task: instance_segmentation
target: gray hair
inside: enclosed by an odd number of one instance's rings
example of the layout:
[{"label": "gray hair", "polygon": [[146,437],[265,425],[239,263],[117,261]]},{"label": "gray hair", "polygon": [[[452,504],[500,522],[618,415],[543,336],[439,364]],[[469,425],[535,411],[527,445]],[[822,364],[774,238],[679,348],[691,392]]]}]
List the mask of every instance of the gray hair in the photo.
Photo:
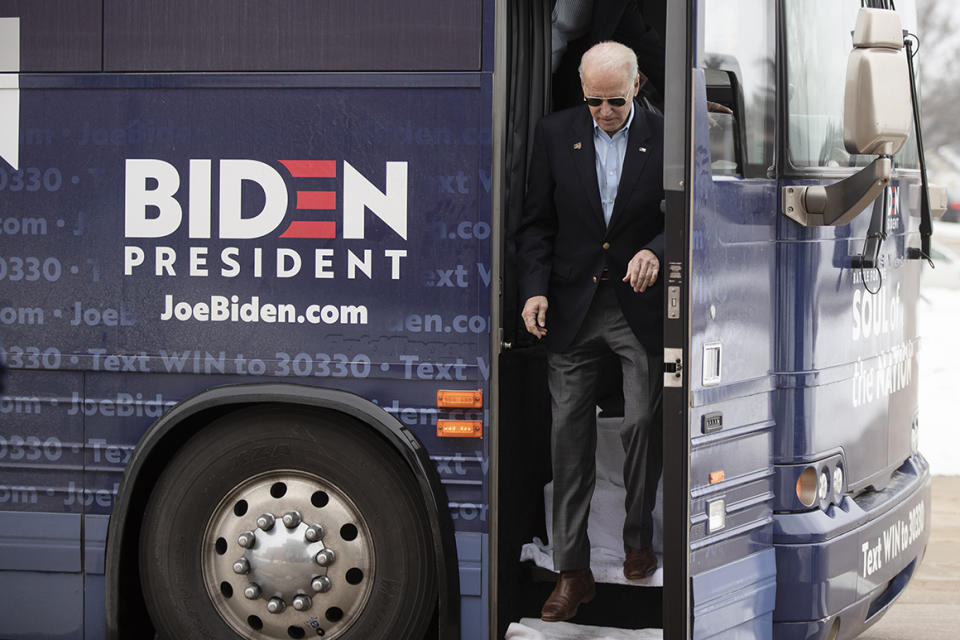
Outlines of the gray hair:
[{"label": "gray hair", "polygon": [[622,70],[627,72],[631,81],[639,75],[638,63],[636,54],[630,47],[614,41],[604,41],[594,45],[583,54],[578,70],[579,75],[582,81],[584,73],[584,67],[588,65],[593,69],[602,70]]}]

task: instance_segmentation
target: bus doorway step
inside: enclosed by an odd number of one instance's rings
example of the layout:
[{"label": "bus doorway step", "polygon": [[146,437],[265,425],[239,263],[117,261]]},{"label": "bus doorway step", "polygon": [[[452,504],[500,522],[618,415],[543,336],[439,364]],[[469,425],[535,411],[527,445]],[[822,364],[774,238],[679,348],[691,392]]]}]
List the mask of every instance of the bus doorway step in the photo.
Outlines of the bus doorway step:
[{"label": "bus doorway step", "polygon": [[[654,526],[652,546],[659,559],[657,571],[650,577],[640,580],[627,580],[623,574],[624,553],[622,537],[625,515],[624,511],[625,493],[622,477],[624,454],[620,438],[621,419],[601,418],[597,419],[596,485],[591,501],[588,525],[588,536],[591,542],[591,566],[596,582],[602,583],[649,587],[661,587],[663,583],[662,570],[662,477],[658,485],[656,503],[653,514]],[[536,567],[551,572],[546,576],[535,570],[533,576],[555,581],[551,541],[544,542],[535,536],[532,541],[522,544],[520,560],[533,562]],[[543,495],[546,533],[552,531],[553,482],[544,485]]]},{"label": "bus doorway step", "polygon": [[[591,568],[596,582],[600,583],[647,587],[663,587],[663,555],[657,551],[658,568],[650,577],[630,581],[623,574],[624,553],[621,546],[610,544],[603,545],[595,543],[591,549]],[[534,565],[531,576],[536,580],[555,582],[558,574],[554,570],[552,548],[535,536],[532,542],[524,544],[521,550],[520,561],[531,561]],[[622,517],[620,527],[611,529],[618,533],[622,528]],[[592,537],[591,540],[596,540],[600,536]]]},{"label": "bus doorway step", "polygon": [[584,638],[601,638],[605,640],[661,640],[663,636],[662,629],[627,629],[582,625],[565,622],[545,622],[539,619],[531,618],[523,618],[517,623],[511,623],[508,628],[504,640],[578,640]]}]

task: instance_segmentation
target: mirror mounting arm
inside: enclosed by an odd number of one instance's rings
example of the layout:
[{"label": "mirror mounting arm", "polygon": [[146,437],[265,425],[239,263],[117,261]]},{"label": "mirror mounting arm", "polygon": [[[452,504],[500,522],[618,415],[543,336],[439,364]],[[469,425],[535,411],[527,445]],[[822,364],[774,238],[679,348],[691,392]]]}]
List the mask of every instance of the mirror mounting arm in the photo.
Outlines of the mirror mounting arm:
[{"label": "mirror mounting arm", "polygon": [[810,186],[794,185],[783,187],[782,194],[782,209],[784,214],[805,227],[818,226],[838,226],[848,224],[877,198],[889,183],[892,171],[892,157],[882,154],[869,165],[853,175],[827,186],[815,185]]}]

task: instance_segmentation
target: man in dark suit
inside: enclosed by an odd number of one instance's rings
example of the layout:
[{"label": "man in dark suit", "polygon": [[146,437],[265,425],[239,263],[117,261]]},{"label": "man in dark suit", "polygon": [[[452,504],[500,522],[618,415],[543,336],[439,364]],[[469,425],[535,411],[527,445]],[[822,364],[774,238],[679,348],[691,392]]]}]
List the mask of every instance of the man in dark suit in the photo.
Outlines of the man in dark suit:
[{"label": "man in dark suit", "polygon": [[660,266],[663,253],[662,118],[634,102],[643,80],[633,50],[619,43],[603,42],[585,52],[579,72],[586,104],[545,116],[537,125],[524,211],[516,236],[521,299],[526,300],[521,315],[528,332],[545,342],[548,352],[548,382],[552,399],[553,531],[554,566],[561,576],[543,608],[542,619],[552,621],[573,618],[579,605],[595,597],[586,524],[595,481],[596,418],[594,385],[604,356],[612,350],[622,363],[625,404],[622,439],[625,450],[626,518],[623,533],[625,552],[624,575],[631,580],[650,576],[658,566],[652,550],[652,513],[661,462],[653,415],[660,393],[659,377],[662,348],[662,293]]}]

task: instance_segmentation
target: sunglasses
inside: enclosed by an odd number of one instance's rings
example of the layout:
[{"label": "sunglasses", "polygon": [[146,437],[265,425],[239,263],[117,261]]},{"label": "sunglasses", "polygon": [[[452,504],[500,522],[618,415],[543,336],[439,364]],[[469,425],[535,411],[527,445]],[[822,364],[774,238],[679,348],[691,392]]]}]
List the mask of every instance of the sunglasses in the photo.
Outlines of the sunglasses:
[{"label": "sunglasses", "polygon": [[583,99],[590,107],[598,107],[602,105],[604,101],[608,102],[613,107],[623,107],[629,99],[625,97],[614,97],[610,98],[592,97],[588,96]]}]

